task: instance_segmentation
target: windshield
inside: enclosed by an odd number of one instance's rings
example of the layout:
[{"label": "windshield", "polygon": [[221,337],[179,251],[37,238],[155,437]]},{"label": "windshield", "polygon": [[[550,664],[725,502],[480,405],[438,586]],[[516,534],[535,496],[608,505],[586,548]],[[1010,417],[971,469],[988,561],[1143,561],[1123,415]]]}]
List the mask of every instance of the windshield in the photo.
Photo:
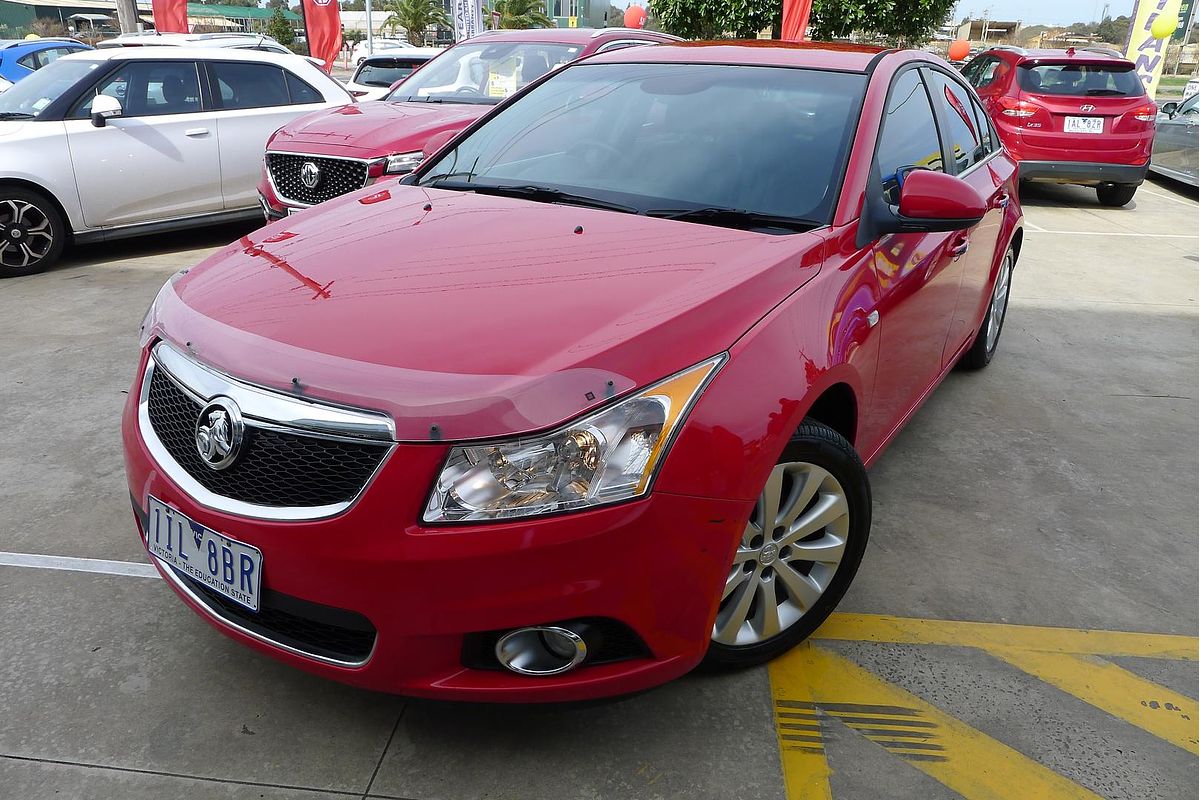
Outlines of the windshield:
[{"label": "windshield", "polygon": [[453,47],[391,93],[385,99],[395,101],[481,103],[496,104],[547,72],[575,59],[582,47],[558,44],[509,42],[488,44],[466,44]]},{"label": "windshield", "polygon": [[1075,96],[1119,96],[1130,97],[1143,95],[1143,88],[1132,65],[1067,63],[1069,64],[1040,64],[1035,66],[1021,65],[1018,74],[1020,86],[1027,92],[1044,95]]},{"label": "windshield", "polygon": [[60,59],[33,73],[0,95],[0,119],[36,118],[52,103],[105,62],[73,59]]},{"label": "windshield", "polygon": [[[463,142],[433,163],[420,180],[421,185],[487,192],[500,185],[535,200],[619,207],[630,212],[789,233],[826,223],[831,215],[865,85],[865,75],[813,70],[749,66],[621,63],[576,65],[554,77],[491,118]],[[766,215],[809,224],[778,227],[757,218]]]},{"label": "windshield", "polygon": [[398,57],[385,59],[376,58],[372,61],[365,62],[351,81],[355,83],[370,86],[386,87],[408,76],[418,67],[427,62],[427,58]]}]

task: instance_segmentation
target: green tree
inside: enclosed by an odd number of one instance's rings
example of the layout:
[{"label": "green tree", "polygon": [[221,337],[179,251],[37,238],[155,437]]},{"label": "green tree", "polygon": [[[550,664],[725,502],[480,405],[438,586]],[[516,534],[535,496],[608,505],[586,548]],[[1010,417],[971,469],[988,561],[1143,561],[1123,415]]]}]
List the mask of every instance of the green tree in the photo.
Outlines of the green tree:
[{"label": "green tree", "polygon": [[[846,37],[855,31],[912,44],[920,43],[948,18],[954,7],[954,0],[814,0],[810,20],[812,37],[817,40]],[[649,9],[665,31],[689,38],[717,38],[731,34],[740,38],[750,38],[765,29],[779,30],[782,4],[779,0],[650,0]]]},{"label": "green tree", "polygon": [[555,22],[545,12],[545,4],[540,0],[496,0],[494,10],[500,14],[499,29],[555,28]]},{"label": "green tree", "polygon": [[266,33],[284,46],[289,46],[293,44],[295,39],[292,24],[285,18],[283,9],[277,6],[273,10],[272,14],[266,26]]},{"label": "green tree", "polygon": [[1116,18],[1105,17],[1097,27],[1095,36],[1102,42],[1121,45],[1125,42],[1128,36],[1131,22],[1130,17],[1122,15]]},{"label": "green tree", "polygon": [[399,28],[405,29],[408,42],[417,46],[423,46],[427,28],[434,26],[452,27],[440,0],[388,0],[381,5],[381,11],[393,13],[384,26],[394,31]]}]

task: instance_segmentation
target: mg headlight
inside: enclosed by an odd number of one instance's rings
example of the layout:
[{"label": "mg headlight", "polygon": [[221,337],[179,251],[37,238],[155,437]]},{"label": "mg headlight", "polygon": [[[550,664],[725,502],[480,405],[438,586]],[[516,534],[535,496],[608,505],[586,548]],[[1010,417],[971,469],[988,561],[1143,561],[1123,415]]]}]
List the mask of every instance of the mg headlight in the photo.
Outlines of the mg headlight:
[{"label": "mg headlight", "polygon": [[421,163],[424,158],[424,151],[412,151],[414,152],[401,153],[388,156],[386,160],[384,174],[406,174],[411,172]]},{"label": "mg headlight", "polygon": [[422,518],[428,523],[506,519],[595,507],[646,495],[669,446],[692,404],[725,358],[722,354],[550,433],[515,438],[505,441],[453,447],[441,472]]}]

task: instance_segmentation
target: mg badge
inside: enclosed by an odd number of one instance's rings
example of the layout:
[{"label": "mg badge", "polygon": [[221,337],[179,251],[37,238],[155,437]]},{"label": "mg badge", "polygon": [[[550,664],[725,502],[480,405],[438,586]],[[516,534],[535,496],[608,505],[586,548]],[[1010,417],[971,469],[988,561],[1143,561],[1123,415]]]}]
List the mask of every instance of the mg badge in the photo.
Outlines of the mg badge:
[{"label": "mg badge", "polygon": [[303,164],[301,169],[300,176],[301,181],[304,186],[309,189],[315,189],[319,183],[321,178],[321,172],[319,167],[315,162],[308,161]]},{"label": "mg badge", "polygon": [[197,451],[206,466],[215,470],[222,470],[230,466],[236,459],[240,451],[244,434],[244,423],[238,406],[232,399],[225,397],[216,397],[206,405],[200,413],[196,423],[195,440]]},{"label": "mg badge", "polygon": [[1080,107],[1080,111],[1085,113],[1089,113],[1095,111],[1095,106],[1092,104],[1082,104]]}]

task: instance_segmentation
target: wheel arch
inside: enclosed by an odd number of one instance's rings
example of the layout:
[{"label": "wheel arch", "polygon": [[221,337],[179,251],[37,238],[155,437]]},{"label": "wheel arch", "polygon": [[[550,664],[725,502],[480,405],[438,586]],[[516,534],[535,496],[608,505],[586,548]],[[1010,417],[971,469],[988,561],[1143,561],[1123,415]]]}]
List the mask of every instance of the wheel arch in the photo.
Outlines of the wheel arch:
[{"label": "wheel arch", "polygon": [[825,388],[815,399],[805,412],[804,417],[823,424],[837,432],[855,447],[858,424],[859,403],[853,388],[847,382],[839,381]]},{"label": "wheel arch", "polygon": [[68,244],[73,243],[74,239],[73,221],[65,206],[53,192],[35,182],[21,178],[5,177],[0,179],[0,188],[8,186],[18,188],[35,193],[43,197],[52,204],[62,219]]}]

